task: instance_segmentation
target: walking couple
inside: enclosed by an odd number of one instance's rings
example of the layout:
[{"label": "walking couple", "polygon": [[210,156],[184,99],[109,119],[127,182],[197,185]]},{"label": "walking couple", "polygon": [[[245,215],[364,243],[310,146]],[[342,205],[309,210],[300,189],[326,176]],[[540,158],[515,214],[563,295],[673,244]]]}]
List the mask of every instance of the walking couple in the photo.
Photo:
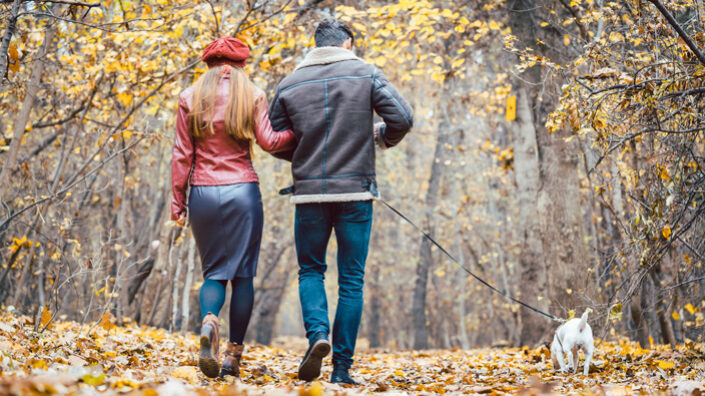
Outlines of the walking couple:
[{"label": "walking couple", "polygon": [[[199,366],[207,377],[230,375],[239,377],[239,362],[243,352],[243,341],[253,306],[255,277],[263,226],[263,210],[257,175],[252,165],[253,142],[277,157],[291,161],[293,181],[291,202],[295,204],[295,241],[299,270],[299,294],[309,347],[299,367],[299,379],[310,381],[320,376],[322,359],[333,350],[331,382],[355,384],[349,374],[362,312],[364,268],[368,250],[372,220],[372,200],[378,195],[375,177],[375,143],[384,149],[396,145],[412,127],[413,111],[380,71],[352,53],[353,33],[346,25],[334,19],[320,21],[315,33],[316,48],[311,50],[291,75],[281,82],[268,110],[264,92],[252,84],[243,68],[250,49],[236,38],[220,37],[205,49],[202,58],[209,70],[180,95],[172,164],[172,218],[182,225],[188,215],[201,258],[204,281],[199,295],[202,318]],[[333,229],[336,234],[339,295],[331,342],[324,278],[326,267],[326,250]],[[217,317],[223,305],[228,281],[232,288],[229,317],[230,333],[221,368],[219,361],[219,322]],[[383,121],[373,125],[374,111]]]}]

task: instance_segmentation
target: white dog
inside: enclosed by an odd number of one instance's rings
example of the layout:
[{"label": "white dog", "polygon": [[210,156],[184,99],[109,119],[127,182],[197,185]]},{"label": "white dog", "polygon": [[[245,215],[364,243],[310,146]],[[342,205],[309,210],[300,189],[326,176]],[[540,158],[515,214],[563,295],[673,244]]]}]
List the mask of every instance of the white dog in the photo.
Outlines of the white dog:
[{"label": "white dog", "polygon": [[[580,319],[576,318],[570,320],[560,326],[557,330],[550,348],[554,370],[560,367],[560,372],[565,372],[572,368],[574,373],[577,371],[579,356],[578,349],[582,348],[585,356],[584,375],[588,375],[591,361],[594,350],[594,344],[592,331],[587,322],[588,318],[588,310],[586,310]],[[568,365],[564,361],[564,354],[568,359]]]}]

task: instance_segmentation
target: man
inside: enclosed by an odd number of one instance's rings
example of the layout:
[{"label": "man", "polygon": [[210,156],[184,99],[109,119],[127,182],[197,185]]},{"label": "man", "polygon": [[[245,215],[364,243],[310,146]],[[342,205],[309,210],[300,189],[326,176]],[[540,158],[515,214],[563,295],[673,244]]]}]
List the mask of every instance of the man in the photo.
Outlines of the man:
[{"label": "man", "polygon": [[[299,294],[309,347],[299,368],[299,379],[310,381],[320,376],[322,359],[330,353],[328,309],[324,284],[326,250],[333,228],[336,234],[339,295],[332,337],[333,367],[331,382],[356,384],[349,374],[362,312],[363,300],[363,279],[372,222],[372,200],[378,195],[375,177],[375,141],[383,148],[394,146],[401,141],[413,125],[413,110],[377,68],[356,57],[352,51],[353,33],[345,24],[333,19],[320,21],[315,33],[316,46],[290,76],[283,80],[270,107],[270,120],[275,131],[290,129],[297,135],[298,147],[284,156],[292,161],[293,186],[291,202],[295,204],[295,238],[299,270]],[[374,111],[385,121],[375,127],[373,123]]]}]

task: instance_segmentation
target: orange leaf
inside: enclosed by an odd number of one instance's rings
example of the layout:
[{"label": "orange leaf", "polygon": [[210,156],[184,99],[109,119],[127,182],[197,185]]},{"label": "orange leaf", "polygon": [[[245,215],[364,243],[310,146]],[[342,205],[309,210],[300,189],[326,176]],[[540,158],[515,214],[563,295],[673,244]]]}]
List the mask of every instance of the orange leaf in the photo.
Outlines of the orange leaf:
[{"label": "orange leaf", "polygon": [[45,307],[44,307],[41,314],[40,323],[41,327],[43,328],[47,326],[51,320],[52,316],[50,311]]}]

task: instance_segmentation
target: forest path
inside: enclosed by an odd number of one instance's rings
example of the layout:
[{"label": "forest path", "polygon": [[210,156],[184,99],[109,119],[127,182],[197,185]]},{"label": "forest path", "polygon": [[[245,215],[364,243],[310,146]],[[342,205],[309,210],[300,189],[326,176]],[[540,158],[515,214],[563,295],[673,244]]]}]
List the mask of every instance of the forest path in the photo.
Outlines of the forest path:
[{"label": "forest path", "polygon": [[696,394],[705,389],[705,344],[688,344],[675,350],[665,346],[656,346],[651,350],[645,350],[628,341],[599,343],[590,376],[557,374],[552,369],[547,348],[491,348],[414,351],[365,350],[358,353],[352,374],[362,385],[354,387],[344,387],[328,383],[331,367],[329,358],[324,361],[322,381],[309,384],[295,379],[305,343],[300,339],[281,339],[278,346],[249,346],[243,358],[242,381],[206,379],[197,368],[197,340],[194,334],[181,335],[150,327],[116,326],[107,318],[100,323],[82,326],[75,322],[56,322],[41,334],[34,333],[30,317],[1,313],[0,318],[0,395],[132,394],[136,395],[261,394],[284,394],[301,395],[386,393],[390,394],[441,393],[466,394],[495,394],[528,392],[532,394],[565,393],[616,394],[651,393],[666,391],[670,394]]}]

